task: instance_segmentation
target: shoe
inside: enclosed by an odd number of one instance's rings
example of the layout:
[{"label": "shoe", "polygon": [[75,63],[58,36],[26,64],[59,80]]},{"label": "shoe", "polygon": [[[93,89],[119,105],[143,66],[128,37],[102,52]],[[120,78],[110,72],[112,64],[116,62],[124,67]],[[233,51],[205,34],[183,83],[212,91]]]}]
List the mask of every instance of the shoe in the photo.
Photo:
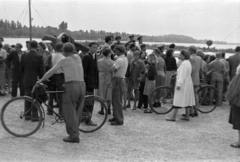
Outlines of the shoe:
[{"label": "shoe", "polygon": [[161,107],[161,103],[159,102],[157,103],[158,107]]},{"label": "shoe", "polygon": [[31,120],[31,116],[25,116],[25,119],[26,121]]},{"label": "shoe", "polygon": [[115,122],[117,120],[114,118],[107,120],[110,122]]},{"label": "shoe", "polygon": [[127,107],[125,108],[130,108],[132,106],[129,104],[125,106]]},{"label": "shoe", "polygon": [[170,121],[175,122],[175,119],[169,118],[167,118],[166,121]]},{"label": "shoe", "polygon": [[100,110],[98,113],[98,114],[103,115],[104,115],[104,111]]},{"label": "shoe", "polygon": [[91,120],[90,119],[87,123],[86,121],[86,125],[91,126],[96,126],[98,125]]},{"label": "shoe", "polygon": [[[195,116],[194,113],[192,113],[188,116],[194,117]],[[185,115],[187,114],[182,114],[183,117],[187,116]]]},{"label": "shoe", "polygon": [[47,115],[53,115],[53,112],[51,111],[47,111]]},{"label": "shoe", "polygon": [[64,138],[63,140],[64,142],[75,143],[79,143],[80,141],[79,137],[73,138],[69,136],[69,137]]},{"label": "shoe", "polygon": [[143,109],[141,107],[137,107],[137,109]]},{"label": "shoe", "polygon": [[136,107],[133,107],[132,110],[136,110]]},{"label": "shoe", "polygon": [[196,112],[192,114],[195,116],[198,117],[198,113]]},{"label": "shoe", "polygon": [[156,102],[154,102],[153,105],[153,107],[158,107],[158,103]]},{"label": "shoe", "polygon": [[151,113],[153,112],[149,109],[147,109],[143,111],[145,112],[143,113]]},{"label": "shoe", "polygon": [[40,120],[39,117],[31,117],[31,121],[34,122],[36,122]]},{"label": "shoe", "polygon": [[181,118],[181,120],[189,121],[189,119],[185,117]]},{"label": "shoe", "polygon": [[59,107],[59,105],[57,104],[52,106],[55,108]]},{"label": "shoe", "polygon": [[230,144],[231,147],[236,148],[240,148],[240,144],[236,142],[237,143],[234,143]]},{"label": "shoe", "polygon": [[116,125],[114,126],[119,125],[123,125],[123,123],[120,123],[116,121],[115,121],[110,124],[112,125]]}]

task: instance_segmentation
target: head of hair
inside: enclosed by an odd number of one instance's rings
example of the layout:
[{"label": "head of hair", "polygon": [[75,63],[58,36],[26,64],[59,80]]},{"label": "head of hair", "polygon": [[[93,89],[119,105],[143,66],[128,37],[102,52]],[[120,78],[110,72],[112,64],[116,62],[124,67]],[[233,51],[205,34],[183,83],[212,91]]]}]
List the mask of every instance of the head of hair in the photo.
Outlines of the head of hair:
[{"label": "head of hair", "polygon": [[240,52],[240,46],[238,46],[235,48],[235,52]]},{"label": "head of hair", "polygon": [[21,43],[17,43],[15,47],[17,47],[21,49],[23,47]]},{"label": "head of hair", "polygon": [[102,52],[102,53],[104,56],[108,56],[111,52],[112,51],[108,48],[104,48]]},{"label": "head of hair", "polygon": [[0,37],[0,40],[4,41],[4,38],[2,37]]},{"label": "head of hair", "polygon": [[57,52],[58,52],[62,51],[63,45],[63,43],[62,42],[58,42],[57,44],[56,42],[55,48]]},{"label": "head of hair", "polygon": [[11,48],[15,48],[17,46],[15,45],[11,45]]},{"label": "head of hair", "polygon": [[222,58],[222,52],[217,52],[216,54],[216,58]]},{"label": "head of hair", "polygon": [[184,56],[185,60],[189,60],[190,59],[190,55],[188,51],[186,50],[182,50],[180,53]]},{"label": "head of hair", "polygon": [[222,58],[225,58],[225,52],[222,52]]},{"label": "head of hair", "polygon": [[122,45],[119,45],[115,46],[114,50],[117,50],[122,53],[125,53],[125,49],[126,50],[124,46]]},{"label": "head of hair", "polygon": [[164,45],[161,45],[157,47],[160,51],[164,50]]},{"label": "head of hair", "polygon": [[210,62],[214,61],[214,60],[217,58],[213,55],[208,56],[210,57]]},{"label": "head of hair", "polygon": [[204,54],[202,50],[197,50],[196,53],[196,55],[202,58],[203,60]]},{"label": "head of hair", "polygon": [[166,57],[172,57],[173,55],[173,50],[172,49],[168,49],[166,52]]},{"label": "head of hair", "polygon": [[91,44],[90,42],[88,46],[91,47],[94,45],[100,46],[97,44],[99,43],[93,42],[91,42]]},{"label": "head of hair", "polygon": [[116,40],[121,39],[121,37],[120,36],[116,36],[115,39]]},{"label": "head of hair", "polygon": [[42,42],[39,42],[39,44],[43,49],[44,51],[46,49],[46,45]]},{"label": "head of hair", "polygon": [[140,47],[142,49],[146,47],[146,44],[141,44]]},{"label": "head of hair", "polygon": [[210,55],[206,54],[208,55],[204,55],[203,60],[206,62],[208,58]]},{"label": "head of hair", "polygon": [[170,43],[169,48],[173,48],[171,49],[175,48],[175,44],[173,44],[175,43],[171,44]]},{"label": "head of hair", "polygon": [[105,39],[106,44],[107,43],[112,40],[112,36],[106,36]]},{"label": "head of hair", "polygon": [[190,45],[189,50],[191,53],[196,53],[197,50],[195,46],[191,46]]},{"label": "head of hair", "polygon": [[113,52],[114,48],[118,45],[114,44],[112,46],[111,44],[111,49]]},{"label": "head of hair", "polygon": [[74,45],[72,43],[68,42],[64,44],[63,47],[63,52],[66,53],[74,53],[75,51]]},{"label": "head of hair", "polygon": [[158,49],[160,48],[154,48],[153,50],[156,54],[160,54],[162,52]]},{"label": "head of hair", "polygon": [[136,47],[135,43],[130,43],[129,48],[130,49]]},{"label": "head of hair", "polygon": [[36,49],[37,47],[38,49],[38,42],[34,40],[29,42],[30,48]]}]

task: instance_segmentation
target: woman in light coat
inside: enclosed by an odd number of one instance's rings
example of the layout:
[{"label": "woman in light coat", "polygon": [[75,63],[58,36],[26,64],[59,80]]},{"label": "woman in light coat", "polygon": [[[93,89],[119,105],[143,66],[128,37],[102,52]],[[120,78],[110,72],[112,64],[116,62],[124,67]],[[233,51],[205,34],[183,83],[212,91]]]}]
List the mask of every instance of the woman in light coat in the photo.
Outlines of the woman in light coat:
[{"label": "woman in light coat", "polygon": [[174,111],[172,116],[173,117],[165,119],[168,121],[175,121],[177,113],[179,108],[185,108],[186,110],[186,116],[183,118],[180,119],[184,120],[189,121],[189,112],[191,107],[195,105],[195,101],[194,94],[193,85],[191,76],[192,68],[190,61],[189,62],[190,55],[187,50],[182,50],[179,57],[180,58],[182,62],[177,71],[177,75],[176,84],[174,92],[173,105]]}]

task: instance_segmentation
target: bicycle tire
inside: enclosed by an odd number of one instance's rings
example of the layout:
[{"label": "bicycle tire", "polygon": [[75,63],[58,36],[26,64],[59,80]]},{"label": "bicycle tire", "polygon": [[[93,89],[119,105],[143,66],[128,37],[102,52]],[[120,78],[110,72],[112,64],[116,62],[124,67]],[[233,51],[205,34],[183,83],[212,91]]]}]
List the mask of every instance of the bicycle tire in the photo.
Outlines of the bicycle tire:
[{"label": "bicycle tire", "polygon": [[[166,114],[173,110],[173,105],[173,89],[171,87],[167,86],[161,86],[156,88],[152,91],[152,92],[149,99],[149,105],[152,111],[157,114]],[[160,98],[157,98],[157,100],[159,100],[161,105],[155,106],[153,105],[154,101],[156,98],[156,94],[159,90],[160,92]]]},{"label": "bicycle tire", "polygon": [[[4,129],[9,133],[14,136],[19,137],[26,137],[31,135],[38,131],[42,123],[43,119],[42,116],[43,118],[42,112],[39,106],[32,98],[25,96],[21,96],[23,97],[19,97],[13,98],[5,103],[2,108],[1,113],[1,123]],[[39,121],[32,122],[31,120],[29,121],[25,119],[24,115],[24,106],[26,101],[31,103],[31,109],[30,107],[31,110],[34,105],[37,109],[39,117]],[[21,120],[16,120],[19,118]],[[9,121],[10,119],[10,123]]]},{"label": "bicycle tire", "polygon": [[[208,85],[201,87],[198,91],[198,93],[197,91],[199,103],[198,107],[198,111],[205,114],[209,113],[215,110],[217,106],[217,98],[218,90],[214,87],[210,85]],[[214,101],[210,102],[210,93],[211,89],[213,92],[213,100]]]},{"label": "bicycle tire", "polygon": [[[89,96],[85,96],[85,104],[83,110],[83,114],[85,113],[87,116],[85,121],[83,118],[85,117],[82,115],[81,119],[83,121],[81,122],[79,127],[79,131],[85,133],[91,133],[96,131],[100,129],[105,123],[107,119],[108,115],[108,109],[106,105],[104,100],[101,98],[97,96],[93,95],[87,95]],[[86,119],[87,121],[90,114],[91,114],[91,120],[97,124],[97,126],[90,126],[86,124]],[[86,103],[93,101],[93,109],[92,114],[86,107]],[[102,115],[98,114],[98,111],[102,110],[100,109],[103,108],[104,114],[105,115]]]}]

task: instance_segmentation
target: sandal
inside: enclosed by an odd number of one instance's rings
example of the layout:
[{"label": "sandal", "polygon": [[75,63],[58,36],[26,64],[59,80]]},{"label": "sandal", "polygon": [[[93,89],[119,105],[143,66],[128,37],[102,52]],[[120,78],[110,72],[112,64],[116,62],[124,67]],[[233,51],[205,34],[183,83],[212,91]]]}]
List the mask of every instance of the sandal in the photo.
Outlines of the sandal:
[{"label": "sandal", "polygon": [[237,142],[235,143],[230,144],[231,147],[236,148],[240,148],[240,143]]},{"label": "sandal", "polygon": [[148,109],[143,111],[145,112],[143,113],[152,113],[152,111]]}]

